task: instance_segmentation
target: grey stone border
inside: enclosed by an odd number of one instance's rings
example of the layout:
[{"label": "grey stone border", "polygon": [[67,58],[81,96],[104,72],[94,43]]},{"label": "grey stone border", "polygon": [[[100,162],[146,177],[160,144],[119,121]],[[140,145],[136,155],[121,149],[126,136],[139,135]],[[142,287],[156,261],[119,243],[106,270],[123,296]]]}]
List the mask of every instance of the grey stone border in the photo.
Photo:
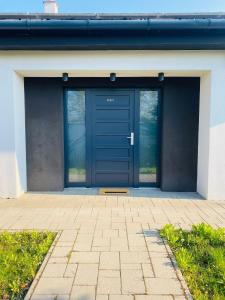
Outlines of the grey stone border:
[{"label": "grey stone border", "polygon": [[161,237],[166,248],[168,255],[169,256],[171,260],[177,276],[180,282],[186,298],[188,300],[193,300],[193,298],[185,280],[179,268],[174,255],[168,243],[167,244],[167,240]]},{"label": "grey stone border", "polygon": [[[62,232],[63,231],[55,231],[57,234],[51,246],[42,263],[29,288],[28,291],[25,296],[24,300],[30,300],[38,283],[41,276],[46,266],[53,251],[57,243]],[[53,230],[52,232],[54,232]]]}]

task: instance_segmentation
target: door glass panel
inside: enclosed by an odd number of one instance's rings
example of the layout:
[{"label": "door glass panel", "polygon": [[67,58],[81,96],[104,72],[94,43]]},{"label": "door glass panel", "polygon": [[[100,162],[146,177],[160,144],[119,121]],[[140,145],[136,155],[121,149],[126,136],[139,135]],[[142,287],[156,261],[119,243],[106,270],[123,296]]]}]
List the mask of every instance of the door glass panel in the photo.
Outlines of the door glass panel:
[{"label": "door glass panel", "polygon": [[140,130],[139,155],[139,183],[150,183],[155,184],[157,181],[158,151],[158,97],[159,99],[158,91],[154,90],[146,90],[140,92],[140,122],[139,126]]},{"label": "door glass panel", "polygon": [[86,143],[85,136],[86,132],[85,127],[85,91],[80,91],[71,90],[67,91],[66,104],[66,131],[67,143],[66,147],[67,163],[67,179],[68,183],[79,183],[86,182],[86,178],[85,153]]}]

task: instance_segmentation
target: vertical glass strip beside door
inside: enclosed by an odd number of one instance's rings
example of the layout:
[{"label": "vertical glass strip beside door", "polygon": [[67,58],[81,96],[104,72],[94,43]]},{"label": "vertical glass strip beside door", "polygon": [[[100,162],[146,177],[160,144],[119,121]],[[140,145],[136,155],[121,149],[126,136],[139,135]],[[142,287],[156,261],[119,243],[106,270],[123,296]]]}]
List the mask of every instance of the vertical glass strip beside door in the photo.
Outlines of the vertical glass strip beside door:
[{"label": "vertical glass strip beside door", "polygon": [[86,139],[85,116],[85,91],[71,90],[67,90],[66,95],[66,101],[65,114],[66,112],[65,120],[66,146],[65,144],[66,154],[66,180],[67,185],[72,186],[73,184],[86,183]]},{"label": "vertical glass strip beside door", "polygon": [[159,155],[158,139],[159,125],[158,104],[159,106],[159,91],[155,90],[144,90],[140,92],[140,109],[139,138],[139,181],[140,185],[153,185],[153,186],[157,184],[158,159]]}]

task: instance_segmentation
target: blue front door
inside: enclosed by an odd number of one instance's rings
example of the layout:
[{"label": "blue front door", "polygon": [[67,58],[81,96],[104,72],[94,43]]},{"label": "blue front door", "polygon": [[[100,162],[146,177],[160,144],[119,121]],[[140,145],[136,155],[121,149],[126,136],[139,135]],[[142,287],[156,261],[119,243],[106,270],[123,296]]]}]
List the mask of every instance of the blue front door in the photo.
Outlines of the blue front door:
[{"label": "blue front door", "polygon": [[90,137],[88,144],[89,153],[91,162],[91,172],[90,176],[92,186],[106,186],[110,187],[133,186],[134,150],[133,152],[134,144],[134,90],[108,90],[101,89],[97,90],[89,90],[87,97],[87,108],[89,112],[90,119],[86,121]]},{"label": "blue front door", "polygon": [[159,122],[159,99],[160,91],[156,89],[67,89],[65,92],[65,186],[105,187],[156,186],[159,184],[159,155],[160,151],[159,134],[160,129]]}]

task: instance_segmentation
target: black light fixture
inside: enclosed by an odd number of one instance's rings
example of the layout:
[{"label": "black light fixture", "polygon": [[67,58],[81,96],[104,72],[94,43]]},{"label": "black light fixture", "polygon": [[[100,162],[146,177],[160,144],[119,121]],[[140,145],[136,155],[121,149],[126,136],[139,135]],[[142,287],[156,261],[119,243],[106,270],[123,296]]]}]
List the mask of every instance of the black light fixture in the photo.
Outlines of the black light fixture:
[{"label": "black light fixture", "polygon": [[158,78],[159,82],[163,82],[164,80],[164,74],[165,73],[162,72],[158,73]]},{"label": "black light fixture", "polygon": [[62,76],[62,81],[64,82],[68,82],[69,78],[69,77],[68,73],[63,73]]},{"label": "black light fixture", "polygon": [[116,80],[116,73],[110,73],[110,80],[111,82],[115,82]]}]

